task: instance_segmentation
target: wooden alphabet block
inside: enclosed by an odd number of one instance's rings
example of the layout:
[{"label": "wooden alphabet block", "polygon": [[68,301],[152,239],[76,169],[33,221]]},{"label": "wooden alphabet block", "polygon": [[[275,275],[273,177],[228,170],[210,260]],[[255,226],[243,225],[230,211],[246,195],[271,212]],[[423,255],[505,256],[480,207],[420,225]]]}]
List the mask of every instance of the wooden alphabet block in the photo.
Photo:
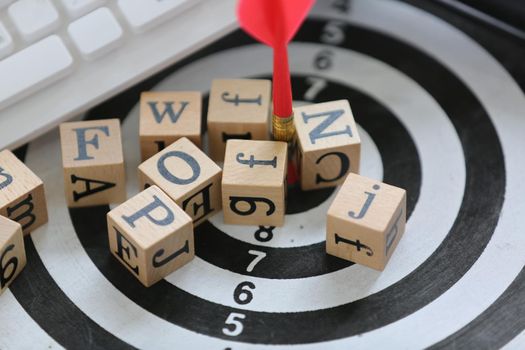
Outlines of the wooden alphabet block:
[{"label": "wooden alphabet block", "polygon": [[194,239],[192,219],[162,191],[156,186],[152,186],[110,211],[107,215],[109,245],[112,254],[147,287],[155,283],[193,259],[194,255]]},{"label": "wooden alphabet block", "polygon": [[23,234],[21,224],[0,216],[0,294],[5,290],[20,273],[26,264],[26,257]]},{"label": "wooden alphabet block", "polygon": [[202,96],[200,92],[194,91],[175,91],[171,92],[142,92],[140,100],[140,124],[139,129],[141,152],[143,161],[149,158],[182,137],[186,137],[199,147],[201,147],[201,122]]},{"label": "wooden alphabet block", "polygon": [[335,186],[341,184],[349,172],[358,173],[360,161],[360,140],[354,119],[347,99],[316,104],[299,107],[294,109],[296,133],[298,142],[297,149],[297,163],[299,167],[301,180],[301,189],[309,190]]},{"label": "wooden alphabet block", "polygon": [[351,173],[347,177],[330,207],[327,215],[326,245],[327,253],[353,262],[371,267],[378,270],[383,270],[405,230],[406,216],[406,191],[402,189],[371,179]]},{"label": "wooden alphabet block", "polygon": [[228,224],[259,225],[282,226],[284,222],[287,162],[287,143],[270,141],[234,140],[227,141],[222,183],[224,222]]},{"label": "wooden alphabet block", "polygon": [[210,94],[207,121],[209,144],[209,152],[212,159],[219,162],[223,161],[226,143],[230,139],[269,140],[269,128],[271,109],[271,82],[267,80],[243,79],[229,79],[227,80],[213,80]]},{"label": "wooden alphabet block", "polygon": [[9,150],[0,151],[0,215],[7,217],[21,224],[24,234],[28,234],[47,222],[48,218],[47,207],[43,182],[22,162]]},{"label": "wooden alphabet block", "polygon": [[222,171],[220,167],[187,138],[183,137],[144,162],[139,167],[139,181],[143,189],[151,185],[156,185],[169,195],[192,219],[195,227],[221,210],[221,183]]},{"label": "wooden alphabet block", "polygon": [[60,129],[61,146],[66,200],[69,207],[82,207],[123,202],[126,198],[126,186],[124,162],[120,126],[120,121],[116,119],[97,120],[62,123]]}]

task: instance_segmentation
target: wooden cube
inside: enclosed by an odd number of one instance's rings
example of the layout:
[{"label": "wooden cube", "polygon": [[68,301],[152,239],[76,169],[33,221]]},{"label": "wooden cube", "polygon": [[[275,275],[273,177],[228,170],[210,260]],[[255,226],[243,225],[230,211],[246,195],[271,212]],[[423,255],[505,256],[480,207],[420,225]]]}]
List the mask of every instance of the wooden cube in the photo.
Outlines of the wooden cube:
[{"label": "wooden cube", "polygon": [[355,174],[350,173],[347,177],[328,211],[326,237],[326,245],[327,253],[353,262],[371,267],[378,270],[383,270],[405,230],[406,216],[406,190]]},{"label": "wooden cube", "polygon": [[104,119],[100,120],[85,121],[64,123],[60,125],[61,148],[66,200],[69,207],[82,207],[123,202],[126,198],[126,188],[125,171],[120,126],[120,121],[116,119]]},{"label": "wooden cube", "polygon": [[335,186],[343,183],[349,172],[358,173],[360,161],[360,140],[354,119],[347,99],[335,101],[304,106],[294,109],[294,120],[298,142],[297,149],[297,163],[299,167],[302,190],[310,190]]},{"label": "wooden cube", "polygon": [[202,96],[200,92],[196,91],[175,91],[171,92],[142,92],[140,100],[140,122],[139,129],[141,153],[143,161],[149,158],[182,137],[186,137],[199,147],[201,147],[201,122]]},{"label": "wooden cube", "polygon": [[156,186],[151,186],[111,211],[107,215],[109,245],[112,254],[147,287],[155,283],[190,261],[194,256],[194,239],[192,219],[162,191]]},{"label": "wooden cube", "polygon": [[5,290],[20,273],[26,264],[26,257],[23,234],[21,225],[16,222],[0,216],[0,294]]},{"label": "wooden cube", "polygon": [[216,161],[223,161],[225,151],[226,141],[230,139],[240,139],[269,140],[269,128],[271,109],[271,82],[267,80],[243,79],[232,79],[224,80],[213,80],[210,94],[207,121],[209,144],[209,152],[212,159]]},{"label": "wooden cube", "polygon": [[22,162],[9,150],[0,151],[0,215],[7,217],[21,224],[24,234],[28,234],[47,222],[48,220],[48,214],[43,182]]},{"label": "wooden cube", "polygon": [[224,222],[228,224],[259,225],[281,226],[284,224],[287,162],[287,143],[271,141],[229,140],[227,143],[222,182]]},{"label": "wooden cube", "polygon": [[189,214],[196,226],[221,210],[221,181],[222,171],[220,167],[187,138],[183,137],[144,162],[139,167],[139,181],[143,189],[151,185],[156,185],[169,195],[173,200]]}]

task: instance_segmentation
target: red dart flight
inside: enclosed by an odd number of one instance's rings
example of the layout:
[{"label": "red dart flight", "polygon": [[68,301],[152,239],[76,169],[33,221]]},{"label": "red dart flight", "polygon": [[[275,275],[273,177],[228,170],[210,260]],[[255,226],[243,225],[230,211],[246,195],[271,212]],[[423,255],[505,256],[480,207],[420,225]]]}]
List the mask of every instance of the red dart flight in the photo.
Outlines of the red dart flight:
[{"label": "red dart flight", "polygon": [[272,123],[275,140],[290,141],[294,135],[291,86],[287,50],[287,45],[295,34],[314,3],[314,0],[239,0],[237,13],[240,26],[253,37],[274,49],[273,65],[273,93],[274,115]]}]

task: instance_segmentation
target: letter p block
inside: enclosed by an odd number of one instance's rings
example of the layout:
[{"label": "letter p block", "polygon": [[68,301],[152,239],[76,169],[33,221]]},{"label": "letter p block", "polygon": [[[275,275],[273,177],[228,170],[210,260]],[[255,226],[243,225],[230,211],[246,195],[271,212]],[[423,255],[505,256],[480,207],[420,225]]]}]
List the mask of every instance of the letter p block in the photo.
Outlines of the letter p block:
[{"label": "letter p block", "polygon": [[359,173],[360,155],[360,139],[348,100],[339,100],[330,102],[316,104],[299,107],[294,109],[294,120],[298,144],[296,158],[300,171],[302,190],[310,190],[335,186],[343,183],[349,172]]},{"label": "letter p block", "polygon": [[194,255],[194,238],[192,220],[180,207],[156,186],[151,186],[111,211],[107,215],[109,245],[112,254],[137,278],[146,286],[150,286],[193,259]]}]

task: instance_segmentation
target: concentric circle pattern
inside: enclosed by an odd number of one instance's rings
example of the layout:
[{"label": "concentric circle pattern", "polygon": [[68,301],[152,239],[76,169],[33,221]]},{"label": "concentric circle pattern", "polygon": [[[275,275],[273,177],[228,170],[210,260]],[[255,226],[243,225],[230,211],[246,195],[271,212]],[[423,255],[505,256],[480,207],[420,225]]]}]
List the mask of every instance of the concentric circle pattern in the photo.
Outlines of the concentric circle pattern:
[{"label": "concentric circle pattern", "polygon": [[[525,139],[520,135],[525,129],[525,97],[511,76],[480,44],[440,18],[403,2],[370,0],[320,1],[290,47],[294,101],[305,104],[348,98],[362,137],[362,174],[407,189],[408,228],[386,269],[382,273],[326,255],[324,241],[325,215],[337,189],[304,192],[290,185],[286,225],[281,228],[225,225],[221,213],[195,229],[196,259],[150,288],[145,288],[109,254],[106,229],[107,206],[67,210],[63,194],[58,132],[53,132],[29,144],[24,160],[45,181],[51,222],[26,240],[29,264],[24,272],[0,300],[0,348],[26,348],[36,344],[52,348],[176,348],[239,349],[275,346],[306,348],[404,348],[445,347],[455,343],[467,348],[504,346],[525,329],[525,323],[518,315],[524,299],[525,240],[522,233],[525,188],[523,184]],[[92,110],[86,118],[121,117],[129,196],[139,192],[136,170],[139,162],[137,94],[144,90],[200,90],[206,97],[213,77],[271,77],[271,50],[257,45],[238,30],[171,68]],[[523,334],[509,344],[515,348],[525,347]],[[239,302],[238,291],[250,294],[247,302]],[[22,332],[31,336],[7,337]]]}]

